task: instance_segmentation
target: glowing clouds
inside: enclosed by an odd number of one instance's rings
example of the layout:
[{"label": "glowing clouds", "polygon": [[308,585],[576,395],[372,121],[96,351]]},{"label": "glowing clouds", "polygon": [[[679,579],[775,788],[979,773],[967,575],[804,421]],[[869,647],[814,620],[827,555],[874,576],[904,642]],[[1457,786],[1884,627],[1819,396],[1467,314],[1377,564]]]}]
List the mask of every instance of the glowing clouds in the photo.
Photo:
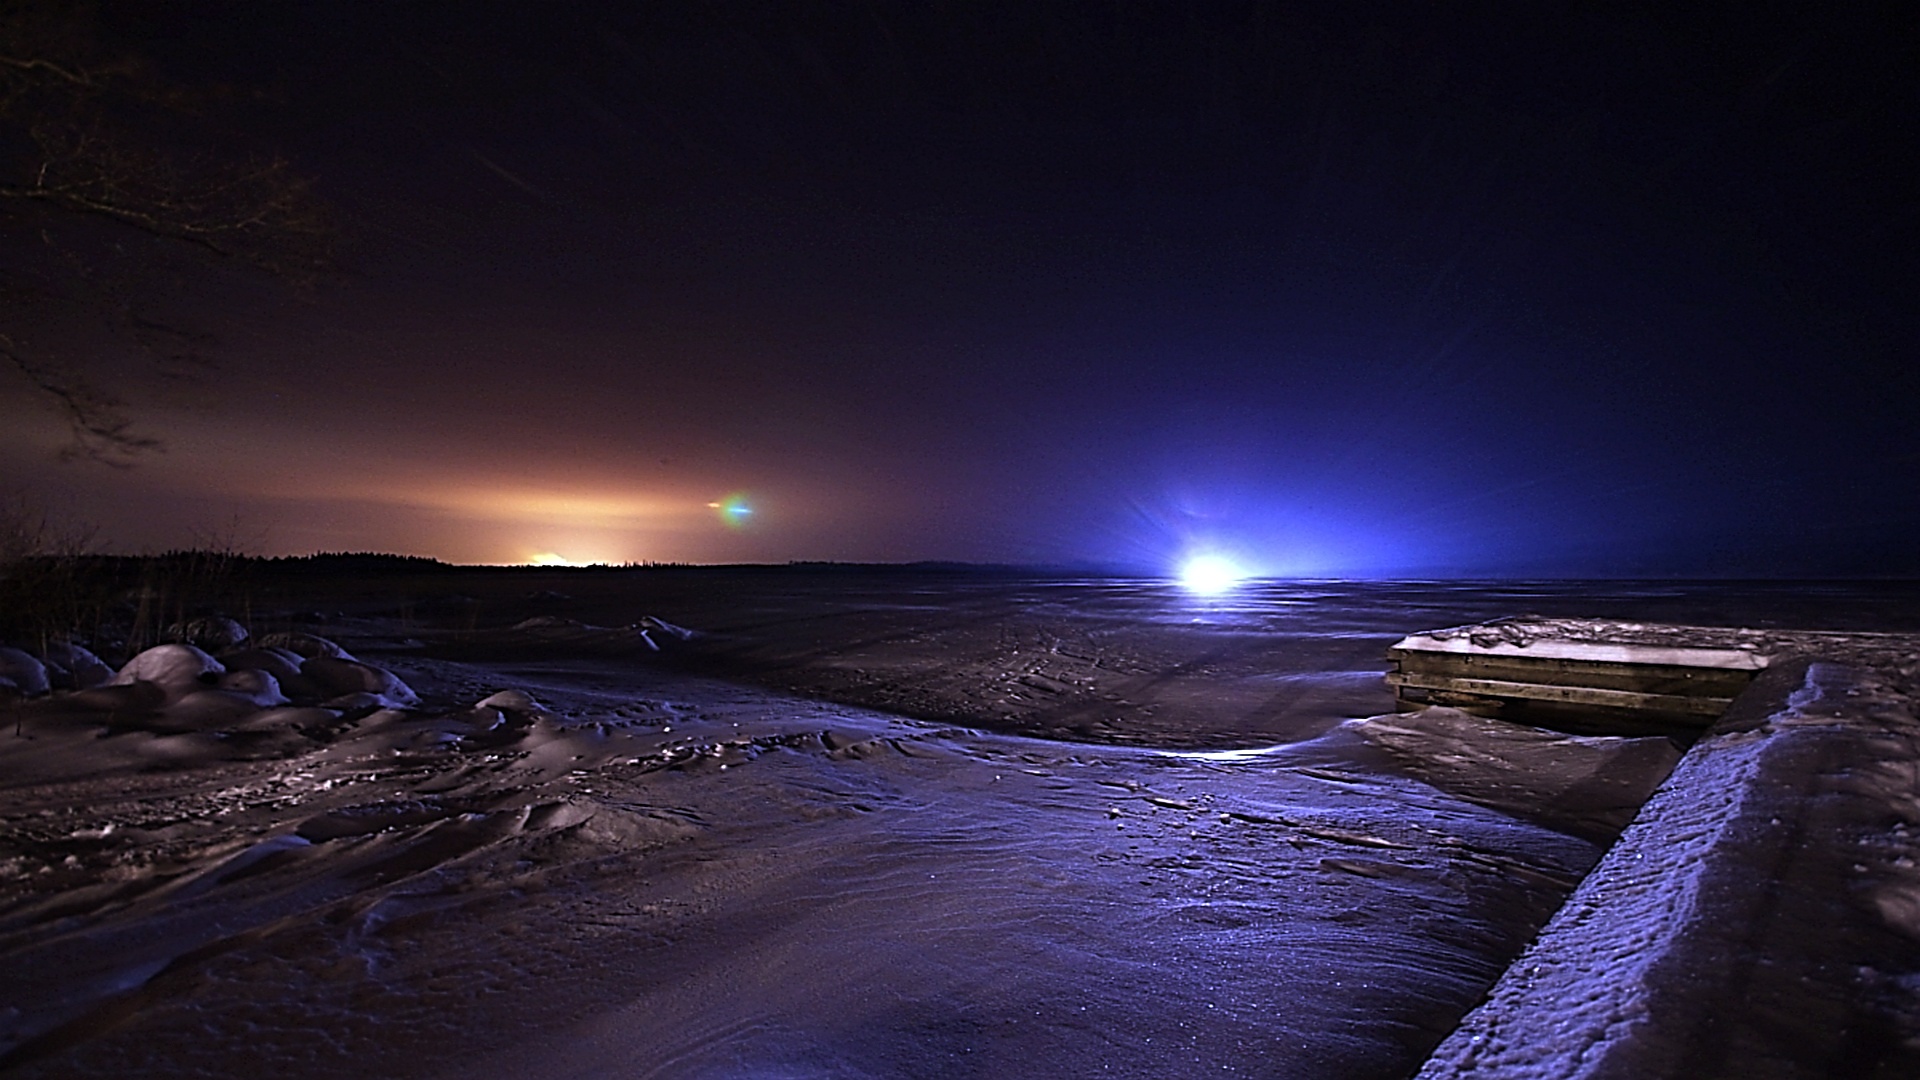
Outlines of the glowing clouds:
[{"label": "glowing clouds", "polygon": [[[289,544],[291,550],[383,550],[430,556],[460,563],[554,567],[639,564],[774,561],[813,554],[807,550],[789,551],[795,519],[785,493],[735,487],[744,477],[693,478],[663,482],[643,476],[614,475],[598,483],[586,464],[577,475],[536,476],[523,473],[440,474],[424,463],[402,461],[385,473],[317,478],[303,490],[273,489],[271,495],[249,492],[255,498],[271,497],[277,510],[311,525]],[[833,504],[831,491],[797,516],[804,524]]]},{"label": "glowing clouds", "polygon": [[[699,561],[709,556],[716,532],[707,515],[705,493],[625,487],[615,482],[599,489],[573,484],[544,487],[526,477],[486,483],[469,477],[410,476],[358,491],[332,494],[331,501],[342,509],[382,519],[411,518],[405,533],[415,552],[462,562],[556,567],[627,564],[652,560]],[[432,535],[436,541],[421,546],[419,538]]]},{"label": "glowing clouds", "polygon": [[1183,588],[1198,595],[1218,595],[1233,588],[1246,578],[1246,573],[1234,562],[1220,555],[1201,555],[1190,558],[1180,569],[1179,580]]}]

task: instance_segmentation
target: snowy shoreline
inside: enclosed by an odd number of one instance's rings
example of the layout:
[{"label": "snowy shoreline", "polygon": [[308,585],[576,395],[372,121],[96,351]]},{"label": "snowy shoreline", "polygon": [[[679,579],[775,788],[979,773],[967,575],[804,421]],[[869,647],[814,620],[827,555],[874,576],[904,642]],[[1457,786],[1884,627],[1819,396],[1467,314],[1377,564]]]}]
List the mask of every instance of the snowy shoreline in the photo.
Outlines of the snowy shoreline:
[{"label": "snowy shoreline", "polygon": [[[1206,1072],[1391,1077],[1416,1070],[1576,887],[1678,754],[1647,756],[1658,740],[1595,740],[1502,728],[1447,710],[1362,721],[1322,703],[1299,737],[1241,755],[999,734],[720,680],[553,622],[458,635],[459,648],[422,648],[419,627],[372,618],[344,621],[338,657],[317,637],[285,676],[297,702],[265,704],[267,687],[175,650],[132,666],[170,682],[166,703],[75,708],[76,693],[29,703],[0,748],[0,1060],[23,1075],[589,1075],[1181,1075]],[[876,653],[866,614],[840,625],[824,663],[914,673],[918,649],[945,656],[938,623]],[[1158,645],[1055,619],[1054,640],[1106,643],[1102,660],[1218,649],[1219,632],[1204,627]],[[1312,665],[1243,683],[1285,695],[1326,684]],[[948,616],[960,630],[984,625],[961,604]],[[997,626],[1034,625],[1020,607]],[[114,694],[153,694],[128,680]]]}]

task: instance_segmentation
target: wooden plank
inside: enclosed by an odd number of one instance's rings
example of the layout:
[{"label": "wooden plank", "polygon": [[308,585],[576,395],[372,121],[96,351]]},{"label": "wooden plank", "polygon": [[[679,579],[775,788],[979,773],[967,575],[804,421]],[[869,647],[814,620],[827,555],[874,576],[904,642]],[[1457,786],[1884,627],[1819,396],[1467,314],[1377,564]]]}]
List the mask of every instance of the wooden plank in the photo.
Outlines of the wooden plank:
[{"label": "wooden plank", "polygon": [[1398,688],[1415,688],[1498,698],[1518,699],[1690,715],[1719,716],[1731,704],[1731,698],[1648,693],[1577,686],[1567,686],[1472,678],[1456,678],[1401,671],[1388,673],[1385,679]]},{"label": "wooden plank", "polygon": [[1699,669],[1670,665],[1633,665],[1504,655],[1436,654],[1397,650],[1388,655],[1400,671],[1435,676],[1588,687],[1648,693],[1694,696],[1733,697],[1751,681],[1752,671],[1720,668]]}]

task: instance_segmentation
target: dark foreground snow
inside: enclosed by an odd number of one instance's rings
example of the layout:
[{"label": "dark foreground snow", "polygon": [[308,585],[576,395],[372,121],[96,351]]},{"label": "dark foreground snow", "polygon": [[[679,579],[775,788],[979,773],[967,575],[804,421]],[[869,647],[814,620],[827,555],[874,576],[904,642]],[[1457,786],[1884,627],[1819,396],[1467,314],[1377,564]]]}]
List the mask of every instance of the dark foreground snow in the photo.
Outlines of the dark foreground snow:
[{"label": "dark foreground snow", "polygon": [[[18,1075],[1040,1076],[1127,1075],[1391,1076],[1409,1071],[1481,994],[1597,856],[1598,847],[1365,764],[1380,755],[1353,727],[1272,751],[1186,753],[1057,744],[948,728],[686,677],[549,664],[521,671],[493,708],[440,714],[378,710],[321,737],[281,731],[102,734],[101,718],[30,707],[19,736],[0,740],[4,842],[0,1030]],[[468,665],[417,661],[409,679],[478,698],[505,687],[501,674]]]}]

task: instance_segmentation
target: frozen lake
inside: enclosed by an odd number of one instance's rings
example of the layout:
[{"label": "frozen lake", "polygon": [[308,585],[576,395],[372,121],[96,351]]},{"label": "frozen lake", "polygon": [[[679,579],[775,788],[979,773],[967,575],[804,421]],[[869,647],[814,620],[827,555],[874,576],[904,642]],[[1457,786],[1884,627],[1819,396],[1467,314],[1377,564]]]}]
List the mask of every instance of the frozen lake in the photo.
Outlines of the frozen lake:
[{"label": "frozen lake", "polygon": [[[644,574],[453,573],[443,582],[337,584],[323,599],[349,615],[310,627],[411,682],[425,704],[295,729],[183,730],[34,705],[0,753],[0,1033],[18,1075],[822,1077],[1149,1076],[1405,1076],[1474,1003],[1595,860],[1623,818],[1610,804],[1570,808],[1568,790],[1644,791],[1672,763],[1672,748],[1542,733],[1458,768],[1471,722],[1347,723],[1386,709],[1380,649],[1406,632],[1521,612],[1860,630],[1916,628],[1913,595],[1875,586],[1258,584],[1225,600],[1195,600],[1157,583],[898,573],[673,571]],[[614,630],[651,614],[706,635],[655,655]],[[473,711],[472,703],[500,689],[521,689],[538,705]]]}]

